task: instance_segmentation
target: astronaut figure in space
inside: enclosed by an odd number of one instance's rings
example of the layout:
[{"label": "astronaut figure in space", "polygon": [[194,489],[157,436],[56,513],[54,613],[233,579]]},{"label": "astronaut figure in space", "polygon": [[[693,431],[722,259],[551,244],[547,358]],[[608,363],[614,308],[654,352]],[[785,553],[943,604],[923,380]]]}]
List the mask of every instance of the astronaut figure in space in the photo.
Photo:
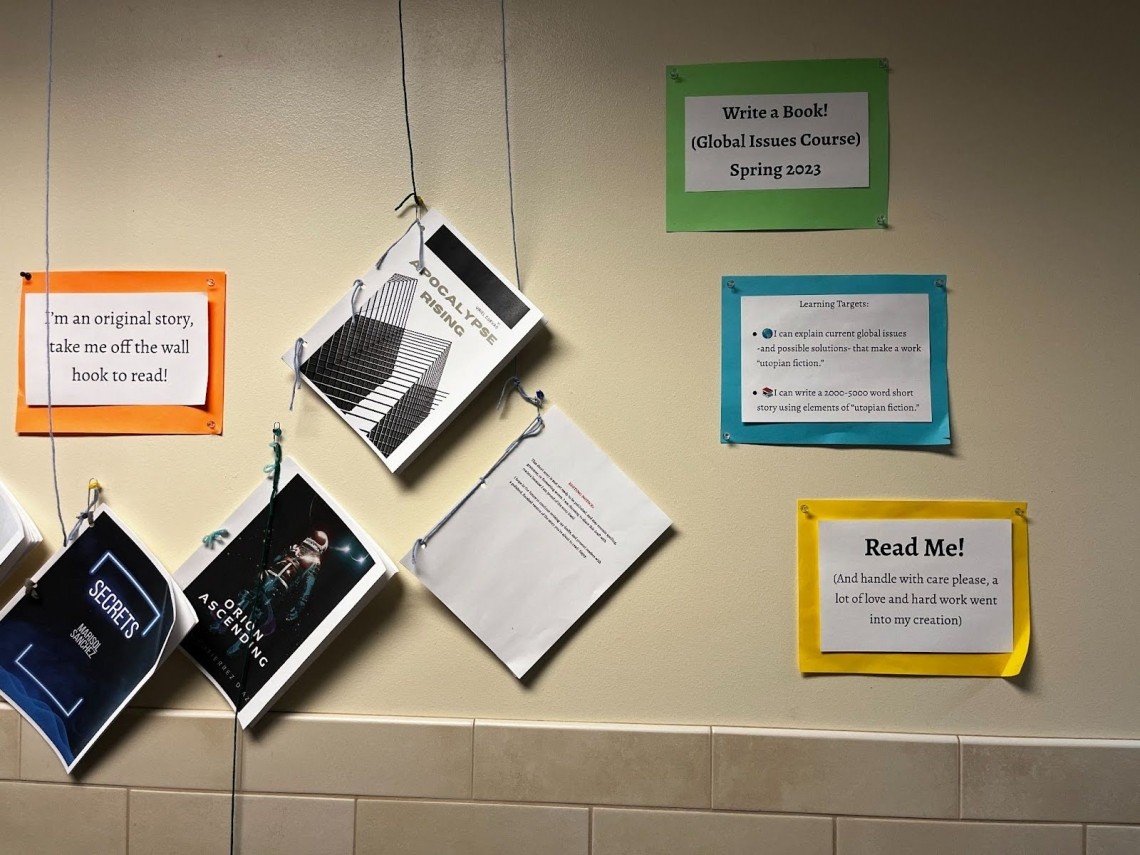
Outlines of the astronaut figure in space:
[{"label": "astronaut figure in space", "polygon": [[[318,530],[298,543],[291,544],[260,576],[254,587],[242,591],[235,605],[258,624],[259,631],[266,637],[276,630],[275,604],[278,610],[288,608],[283,620],[293,623],[303,614],[309,600],[321,565],[321,557],[328,549],[329,539],[325,532]],[[227,650],[227,655],[234,655],[242,647],[239,640]],[[214,626],[214,632],[222,631],[220,626]]]}]

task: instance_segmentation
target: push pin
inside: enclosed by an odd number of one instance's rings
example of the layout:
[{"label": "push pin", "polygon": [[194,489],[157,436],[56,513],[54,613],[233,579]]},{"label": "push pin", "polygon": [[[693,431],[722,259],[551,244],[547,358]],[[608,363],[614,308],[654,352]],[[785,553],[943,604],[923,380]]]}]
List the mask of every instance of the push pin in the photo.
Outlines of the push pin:
[{"label": "push pin", "polygon": [[32,278],[31,272],[21,271],[19,275],[26,281],[30,281]]},{"label": "push pin", "polygon": [[810,510],[808,504],[800,504],[800,510],[805,516],[810,518],[811,516]]},{"label": "push pin", "polygon": [[40,599],[40,595],[38,591],[38,583],[33,579],[27,579],[24,584],[25,592],[33,599],[38,600]]}]

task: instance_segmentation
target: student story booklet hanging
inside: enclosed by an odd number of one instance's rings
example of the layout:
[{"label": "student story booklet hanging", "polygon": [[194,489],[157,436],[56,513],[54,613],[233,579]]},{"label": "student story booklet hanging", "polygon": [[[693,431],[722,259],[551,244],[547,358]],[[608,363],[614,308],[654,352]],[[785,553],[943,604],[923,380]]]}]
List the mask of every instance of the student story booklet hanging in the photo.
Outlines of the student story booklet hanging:
[{"label": "student story booklet hanging", "polygon": [[520,680],[652,544],[671,526],[671,520],[561,410],[554,408],[544,416],[545,426],[519,444],[425,542],[419,541],[402,561]]},{"label": "student story booklet hanging", "polygon": [[0,580],[4,579],[11,570],[23,557],[31,549],[42,541],[42,536],[35,524],[5,485],[0,481]]},{"label": "student story booklet hanging", "polygon": [[423,236],[421,265],[421,235],[415,223],[378,263],[361,276],[359,283],[304,335],[299,355],[292,346],[282,359],[291,366],[298,361],[301,376],[367,442],[390,470],[396,473],[416,456],[537,330],[543,314],[498,272],[439,212],[431,210],[422,218]]},{"label": "student story booklet hanging", "polygon": [[56,553],[32,579],[32,585],[20,591],[0,613],[0,694],[45,738],[69,773],[191,628],[196,619],[188,601],[156,559],[107,508],[98,510],[76,539]]},{"label": "student story booklet hanging", "polygon": [[[396,572],[396,565],[340,506],[290,458],[282,462],[278,492],[270,507],[272,484],[267,478],[222,525],[224,547],[204,542],[174,574],[196,612],[200,622],[183,642],[183,650],[233,707],[243,728],[251,726],[358,613]],[[269,546],[264,542],[269,528]]]}]

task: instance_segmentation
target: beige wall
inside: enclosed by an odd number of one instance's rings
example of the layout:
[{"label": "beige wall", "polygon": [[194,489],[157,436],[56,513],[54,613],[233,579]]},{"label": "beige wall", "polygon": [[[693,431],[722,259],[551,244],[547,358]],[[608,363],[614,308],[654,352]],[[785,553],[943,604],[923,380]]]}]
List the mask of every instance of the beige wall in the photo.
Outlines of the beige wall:
[{"label": "beige wall", "polygon": [[[278,711],[825,728],[970,734],[1136,737],[1140,690],[1135,645],[1140,464],[1131,442],[1138,422],[1138,205],[1135,12],[1128,4],[843,2],[511,2],[508,6],[515,175],[523,288],[548,314],[550,334],[526,351],[524,377],[565,409],[675,520],[675,534],[586,619],[531,682],[522,686],[410,576],[403,573],[278,704]],[[89,475],[102,479],[113,506],[171,570],[252,488],[268,455],[269,426],[281,420],[287,449],[395,556],[448,508],[530,418],[518,402],[495,414],[496,389],[481,395],[403,478],[393,478],[325,405],[305,390],[288,413],[289,375],[277,358],[402,228],[390,209],[408,191],[394,2],[57,2],[52,132],[52,260],[54,269],[224,268],[230,274],[225,436],[59,439],[58,456],[65,515],[78,512]],[[1030,503],[1034,637],[1025,673],[1017,680],[800,677],[794,661],[794,502],[799,495],[1024,499]],[[953,452],[727,447],[718,444],[720,275],[870,272],[948,273]],[[882,231],[768,234],[664,233],[663,99],[666,63],[886,55],[891,60],[891,229]],[[496,1],[408,0],[405,17],[419,186],[501,269],[511,269]],[[13,424],[18,269],[42,269],[47,3],[0,0],[0,271],[9,287],[0,326],[0,423]],[[7,434],[0,446],[0,473],[57,547],[47,441]],[[143,706],[222,709],[208,683],[178,658],[141,695]]]}]

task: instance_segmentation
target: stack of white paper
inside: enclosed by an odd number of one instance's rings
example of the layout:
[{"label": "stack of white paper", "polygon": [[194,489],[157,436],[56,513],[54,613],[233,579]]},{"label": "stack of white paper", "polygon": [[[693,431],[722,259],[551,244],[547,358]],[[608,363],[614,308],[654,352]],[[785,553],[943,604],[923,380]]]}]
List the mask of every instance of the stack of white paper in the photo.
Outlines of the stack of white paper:
[{"label": "stack of white paper", "polygon": [[672,521],[561,411],[552,408],[540,433],[523,441],[429,540],[401,561],[521,679],[613,583],[668,529]]},{"label": "stack of white paper", "polygon": [[292,367],[297,356],[303,379],[364,439],[391,471],[398,472],[455,417],[458,412],[537,331],[543,314],[478,252],[439,212],[432,210],[422,218],[423,242],[415,225],[385,255],[380,265],[361,274],[359,293],[349,292],[319,321],[304,334],[299,355],[292,345],[282,359]]},{"label": "stack of white paper", "polygon": [[3,579],[30,549],[42,541],[42,537],[37,527],[4,484],[0,481],[0,579]]}]

